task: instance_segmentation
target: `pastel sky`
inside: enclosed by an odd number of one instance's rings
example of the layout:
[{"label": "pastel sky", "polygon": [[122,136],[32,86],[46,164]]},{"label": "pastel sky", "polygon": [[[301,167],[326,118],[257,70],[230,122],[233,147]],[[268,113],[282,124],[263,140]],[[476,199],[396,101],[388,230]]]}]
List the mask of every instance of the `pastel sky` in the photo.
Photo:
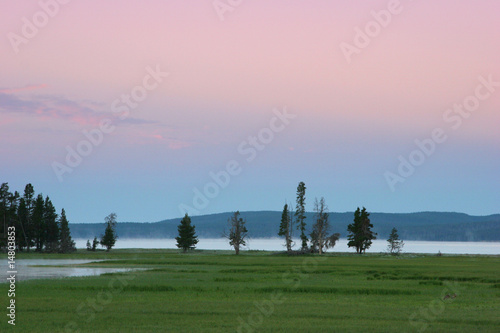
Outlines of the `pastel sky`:
[{"label": "pastel sky", "polygon": [[[120,1],[74,0],[62,5],[55,0],[31,1],[0,1],[0,182],[8,182],[12,190],[22,191],[30,181],[38,192],[49,195],[58,209],[65,208],[70,222],[100,222],[111,212],[116,212],[120,221],[151,221],[180,217],[185,208],[193,215],[240,210],[281,210],[285,201],[294,201],[298,181],[306,182],[307,210],[312,210],[314,197],[324,196],[331,211],[352,211],[361,205],[373,212],[454,211],[477,215],[500,213],[500,26],[498,1],[337,1],[251,0],[232,6],[221,0],[217,9],[212,0],[194,1]],[[68,151],[89,148],[78,165],[71,167],[66,160]],[[229,162],[233,173],[215,183],[210,175],[226,169]],[[84,133],[102,133],[96,144],[90,143]],[[436,129],[441,139],[429,144]],[[290,119],[275,118],[286,111]],[[101,132],[101,123],[107,124],[108,133]],[[402,159],[416,166],[400,166]],[[419,149],[415,139],[428,144]],[[127,104],[121,100],[126,95],[133,99]]]}]

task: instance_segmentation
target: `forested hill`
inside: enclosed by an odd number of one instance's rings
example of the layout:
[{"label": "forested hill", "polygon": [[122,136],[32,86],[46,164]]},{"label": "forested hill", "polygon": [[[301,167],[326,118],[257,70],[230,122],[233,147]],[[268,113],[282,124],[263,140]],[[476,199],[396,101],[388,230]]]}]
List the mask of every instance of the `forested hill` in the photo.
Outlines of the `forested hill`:
[{"label": "forested hill", "polygon": [[[374,226],[373,230],[378,233],[378,239],[387,239],[392,228],[396,227],[401,238],[405,240],[454,241],[500,241],[500,214],[485,216],[472,216],[460,213],[434,212],[421,212],[419,213],[373,213],[369,216]],[[176,218],[153,223],[118,222],[117,227],[117,233],[120,238],[172,238],[177,236],[177,226],[182,218]],[[250,237],[256,238],[263,237],[277,237],[282,212],[274,211],[250,211],[248,212],[241,212],[241,216],[246,219]],[[197,235],[201,238],[220,238],[227,225],[227,221],[232,212],[190,217],[196,228]],[[94,235],[98,237],[104,232],[105,227],[103,223],[88,223],[70,224],[71,233],[73,238],[93,239]],[[344,213],[330,213],[330,229],[332,233],[337,232],[341,234],[341,238],[347,238],[347,225],[353,221],[353,211]],[[306,213],[306,220],[309,234],[313,221],[313,213]],[[293,235],[298,236],[300,232],[296,231]]]}]

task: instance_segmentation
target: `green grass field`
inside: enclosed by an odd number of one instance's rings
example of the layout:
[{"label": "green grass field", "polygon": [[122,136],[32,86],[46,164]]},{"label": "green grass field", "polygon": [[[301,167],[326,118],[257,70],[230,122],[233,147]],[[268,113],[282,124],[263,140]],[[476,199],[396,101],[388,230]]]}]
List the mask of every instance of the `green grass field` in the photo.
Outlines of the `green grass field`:
[{"label": "green grass field", "polygon": [[[114,259],[110,261],[90,264],[91,266],[149,268],[145,271],[110,274],[94,277],[19,281],[16,285],[16,326],[7,325],[7,315],[3,315],[0,332],[247,332],[500,332],[500,256],[430,256],[406,254],[400,257],[382,255],[329,254],[325,256],[289,256],[264,252],[243,252],[239,257],[225,251],[199,251],[183,254],[170,250],[117,250],[109,253],[82,251],[72,255],[52,255],[20,254],[17,258],[73,258]],[[7,284],[1,284],[4,309],[7,304]],[[443,300],[444,295],[456,293],[456,297]]]}]

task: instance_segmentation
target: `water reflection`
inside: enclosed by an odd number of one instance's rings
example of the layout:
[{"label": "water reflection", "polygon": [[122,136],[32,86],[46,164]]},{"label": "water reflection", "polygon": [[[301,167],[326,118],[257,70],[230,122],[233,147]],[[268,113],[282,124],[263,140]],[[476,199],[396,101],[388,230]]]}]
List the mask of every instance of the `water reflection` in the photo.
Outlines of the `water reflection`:
[{"label": "water reflection", "polygon": [[[97,276],[105,273],[124,272],[134,270],[129,268],[105,268],[83,267],[75,267],[70,265],[76,265],[102,261],[104,260],[60,259],[18,259],[16,262],[16,268],[17,272],[16,277],[16,281],[34,279],[59,278],[67,277],[90,276]],[[0,282],[7,282],[8,272],[9,270],[7,260],[2,260],[0,264]],[[63,265],[69,267],[42,267],[45,266],[53,266],[55,265]]]}]

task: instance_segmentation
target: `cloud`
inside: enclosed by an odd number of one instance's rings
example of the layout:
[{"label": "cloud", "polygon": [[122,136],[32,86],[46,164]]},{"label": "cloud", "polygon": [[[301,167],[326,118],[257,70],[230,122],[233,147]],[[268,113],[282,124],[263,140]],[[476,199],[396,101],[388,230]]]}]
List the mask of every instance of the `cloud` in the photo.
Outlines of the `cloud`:
[{"label": "cloud", "polygon": [[9,94],[11,94],[19,92],[29,91],[46,88],[48,86],[45,84],[42,84],[38,85],[28,85],[23,87],[15,88],[8,88],[0,89],[0,93]]},{"label": "cloud", "polygon": [[158,122],[143,119],[130,117],[120,120],[111,113],[103,108],[102,104],[88,101],[75,101],[64,97],[53,95],[38,95],[21,98],[14,93],[40,89],[47,85],[31,85],[20,88],[8,88],[0,89],[0,113],[8,113],[21,114],[38,117],[43,120],[59,120],[72,122],[81,125],[91,125],[96,126],[104,119],[114,119],[114,124],[127,124],[134,125],[153,124]]}]

